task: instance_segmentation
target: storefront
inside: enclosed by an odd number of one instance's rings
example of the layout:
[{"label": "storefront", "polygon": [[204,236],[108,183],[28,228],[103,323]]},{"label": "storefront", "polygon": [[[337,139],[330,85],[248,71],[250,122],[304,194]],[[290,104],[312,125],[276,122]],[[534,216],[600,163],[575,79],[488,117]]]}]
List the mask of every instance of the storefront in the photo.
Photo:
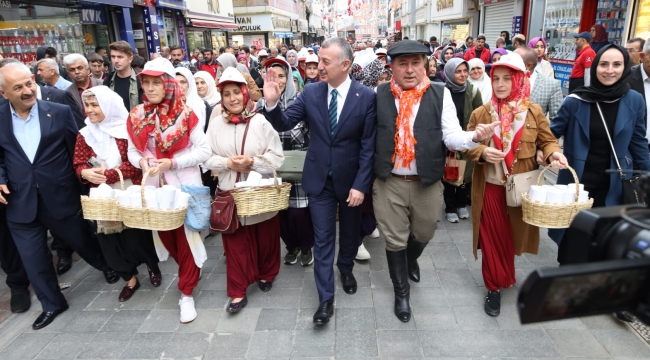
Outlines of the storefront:
[{"label": "storefront", "polygon": [[620,44],[624,44],[626,28],[627,30],[629,16],[627,11],[628,1],[612,0],[599,0],[596,15],[595,23],[603,26],[607,30],[608,36],[608,40],[613,43]]},{"label": "storefront", "polygon": [[638,37],[644,39],[650,39],[650,0],[637,0],[634,10],[634,16],[630,18],[635,19],[631,27],[630,34],[628,38],[629,39]]},{"label": "storefront", "polygon": [[[505,1],[497,0],[486,0],[482,7],[484,17],[482,21],[483,27],[482,33],[485,35],[487,44],[492,48],[496,48],[496,40],[500,35],[503,30],[512,33],[513,25],[513,17],[515,13],[515,0],[509,0]],[[562,1],[566,4],[566,0]]]},{"label": "storefront", "polygon": [[[36,51],[39,46],[54,47],[59,52],[59,61],[66,55],[72,53],[86,54],[94,51],[96,46],[107,46],[111,42],[121,38],[122,33],[129,33],[131,23],[128,9],[124,9],[132,6],[130,0],[109,0],[86,2],[82,5],[71,7],[62,2],[38,1],[27,3],[15,1],[3,0],[0,4],[0,32],[1,52],[3,56],[15,58],[27,64],[33,63],[36,59]],[[128,17],[128,29],[124,27],[124,17]]]},{"label": "storefront", "polygon": [[239,15],[235,16],[235,22],[237,27],[232,34],[231,39],[231,44],[236,42],[240,45],[254,45],[257,47],[268,47],[290,42],[295,35],[291,32],[291,19],[273,14],[255,14],[253,15]]},{"label": "storefront", "polygon": [[[435,0],[430,10],[430,18],[432,22],[439,23],[439,27],[432,26],[430,33],[425,26],[421,28],[427,31],[428,35],[432,35],[437,37],[439,43],[449,40],[454,41],[461,41],[458,46],[462,44],[467,36],[478,33],[479,14],[474,5],[469,4],[474,2],[467,0],[455,0],[451,1]],[[424,36],[427,40],[429,36]]]},{"label": "storefront", "polygon": [[185,13],[186,21],[186,33],[188,52],[198,48],[207,48],[216,49],[227,46],[229,42],[228,32],[238,27],[234,22],[232,1],[224,0],[213,0],[209,1],[186,1],[187,9]]}]

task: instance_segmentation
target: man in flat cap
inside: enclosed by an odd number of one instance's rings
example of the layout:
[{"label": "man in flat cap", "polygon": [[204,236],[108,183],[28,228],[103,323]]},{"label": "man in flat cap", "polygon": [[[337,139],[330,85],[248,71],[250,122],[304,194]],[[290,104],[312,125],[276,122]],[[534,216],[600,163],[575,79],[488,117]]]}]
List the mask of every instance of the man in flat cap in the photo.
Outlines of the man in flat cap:
[{"label": "man in flat cap", "polygon": [[427,78],[426,57],[431,54],[431,50],[414,40],[402,40],[389,49],[388,54],[392,59],[393,80],[377,87],[377,127],[374,172],[377,178],[373,186],[373,204],[379,227],[386,239],[386,253],[390,276],[393,283],[395,295],[394,313],[402,322],[409,322],[411,314],[408,277],[417,282],[421,279],[417,260],[429,241],[433,238],[441,212],[443,197],[442,180],[447,148],[458,151],[472,149],[491,136],[499,122],[479,127],[474,131],[468,132],[462,130],[450,92],[444,85],[432,82]]}]

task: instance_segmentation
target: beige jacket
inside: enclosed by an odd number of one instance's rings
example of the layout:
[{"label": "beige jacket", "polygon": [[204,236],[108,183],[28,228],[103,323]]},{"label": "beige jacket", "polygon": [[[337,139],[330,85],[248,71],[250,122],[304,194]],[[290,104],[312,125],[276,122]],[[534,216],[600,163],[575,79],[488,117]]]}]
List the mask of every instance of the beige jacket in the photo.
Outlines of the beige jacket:
[{"label": "beige jacket", "polygon": [[[241,154],[241,148],[246,124],[238,124],[226,123],[221,115],[210,122],[206,136],[212,149],[212,156],[203,164],[219,177],[219,188],[223,190],[230,190],[234,188],[237,173],[227,168],[227,162],[230,157]],[[262,114],[257,114],[251,119],[243,155],[250,156],[262,155],[277,169],[284,163],[284,157],[282,147],[278,134]],[[276,212],[247,217],[239,217],[240,222],[244,225],[252,225],[270,219],[278,213]],[[252,170],[262,174],[264,178],[272,178],[272,170],[266,163],[259,159],[255,159]],[[245,181],[248,174],[242,173],[239,181]]]}]

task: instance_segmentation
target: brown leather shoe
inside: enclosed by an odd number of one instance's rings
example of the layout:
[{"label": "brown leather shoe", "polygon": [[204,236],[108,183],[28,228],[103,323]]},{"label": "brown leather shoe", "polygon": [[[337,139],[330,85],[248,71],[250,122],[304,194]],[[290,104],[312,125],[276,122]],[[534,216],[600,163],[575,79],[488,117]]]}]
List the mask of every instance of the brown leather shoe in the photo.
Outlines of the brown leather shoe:
[{"label": "brown leather shoe", "polygon": [[136,277],[136,283],[133,287],[129,286],[128,285],[123,288],[119,296],[119,300],[120,302],[124,302],[130,299],[133,295],[138,288],[139,290],[140,284]]},{"label": "brown leather shoe", "polygon": [[147,268],[149,275],[150,280],[153,287],[159,287],[161,283],[162,278],[162,274],[159,272],[154,273],[148,268]]}]

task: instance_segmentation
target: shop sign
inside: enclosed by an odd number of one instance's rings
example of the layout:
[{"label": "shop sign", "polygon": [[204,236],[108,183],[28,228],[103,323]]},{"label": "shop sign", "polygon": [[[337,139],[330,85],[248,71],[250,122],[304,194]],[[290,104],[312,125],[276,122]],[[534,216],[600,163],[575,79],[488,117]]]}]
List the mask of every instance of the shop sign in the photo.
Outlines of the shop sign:
[{"label": "shop sign", "polygon": [[148,53],[150,57],[154,53],[161,53],[161,46],[160,42],[159,33],[158,21],[156,13],[156,9],[152,7],[143,7],[143,13],[144,27]]},{"label": "shop sign", "polygon": [[184,53],[184,57],[183,60],[186,61],[188,60],[188,57],[186,49],[186,44],[185,31],[183,21],[179,16],[178,22],[177,20],[178,28],[179,44],[181,48],[182,48]]},{"label": "shop sign", "polygon": [[259,32],[270,31],[274,30],[272,19],[270,14],[266,14],[262,15],[235,16],[235,24],[239,27],[233,31],[237,32]]},{"label": "shop sign", "polygon": [[80,8],[79,11],[80,22],[83,24],[102,24],[106,23],[105,16],[103,9],[99,8]]},{"label": "shop sign", "polygon": [[437,11],[439,11],[445,9],[452,8],[454,5],[454,0],[437,0]]},{"label": "shop sign", "polygon": [[569,61],[565,61],[561,62],[551,61],[552,66],[554,70],[556,80],[559,80],[564,93],[568,93],[569,85],[569,80],[573,67],[573,62]]},{"label": "shop sign", "polygon": [[522,30],[522,23],[523,17],[521,16],[513,16],[512,25],[512,36],[514,36],[520,34]]},{"label": "shop sign", "polygon": [[2,0],[1,2],[0,0],[0,7],[5,8],[11,8],[11,2],[6,0]]},{"label": "shop sign", "polygon": [[157,7],[181,10],[186,10],[185,4],[184,0],[158,0],[157,3]]},{"label": "shop sign", "polygon": [[302,33],[307,33],[308,31],[308,21],[304,19],[299,19],[298,22],[298,31]]},{"label": "shop sign", "polygon": [[290,30],[291,28],[291,21],[288,19],[284,19],[277,17],[272,17],[272,24],[275,30],[276,29],[285,29]]},{"label": "shop sign", "polygon": [[133,35],[135,40],[143,40],[144,38],[144,31],[140,29],[134,29],[133,31]]}]

